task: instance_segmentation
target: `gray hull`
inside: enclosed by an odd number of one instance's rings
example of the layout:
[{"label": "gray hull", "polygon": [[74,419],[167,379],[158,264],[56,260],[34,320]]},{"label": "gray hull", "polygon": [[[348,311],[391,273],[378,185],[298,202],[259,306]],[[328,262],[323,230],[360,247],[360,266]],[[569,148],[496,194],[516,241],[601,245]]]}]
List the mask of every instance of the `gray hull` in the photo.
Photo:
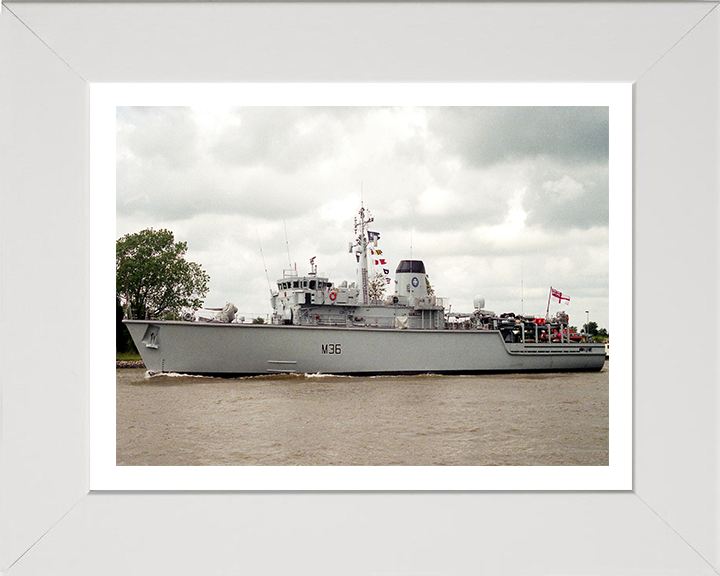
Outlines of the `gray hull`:
[{"label": "gray hull", "polygon": [[126,324],[148,370],[154,372],[172,372],[192,374],[230,376],[281,373],[319,373],[359,375],[435,373],[449,374],[478,373],[578,371],[601,370],[605,360],[605,346],[600,344],[552,343],[505,343],[497,330],[398,330],[386,329],[207,323],[200,322],[142,321],[125,320]]}]

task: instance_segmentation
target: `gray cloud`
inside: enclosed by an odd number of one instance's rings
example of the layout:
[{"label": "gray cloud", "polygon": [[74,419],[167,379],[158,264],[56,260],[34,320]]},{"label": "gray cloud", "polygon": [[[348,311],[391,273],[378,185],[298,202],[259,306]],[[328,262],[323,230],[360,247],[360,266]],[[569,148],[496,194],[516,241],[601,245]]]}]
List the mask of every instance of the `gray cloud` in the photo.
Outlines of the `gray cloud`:
[{"label": "gray cloud", "polygon": [[192,166],[196,158],[198,139],[197,128],[188,108],[182,107],[131,107],[117,109],[118,128],[118,144],[125,147],[135,159],[149,165],[158,165],[177,170],[184,170]]},{"label": "gray cloud", "polygon": [[602,162],[607,160],[609,146],[608,107],[444,107],[430,109],[430,123],[434,132],[442,139],[445,149],[451,153],[456,154],[470,166],[485,166],[494,163],[546,156],[578,161]]},{"label": "gray cloud", "polygon": [[217,162],[239,166],[261,166],[285,172],[295,172],[329,156],[338,148],[347,128],[343,123],[349,122],[352,117],[362,112],[363,108],[293,107],[244,107],[232,109],[232,121],[220,134],[211,149],[212,156]]},{"label": "gray cloud", "polygon": [[607,164],[587,164],[578,166],[562,165],[535,171],[531,176],[531,194],[527,194],[524,206],[528,213],[527,225],[536,225],[553,230],[560,230],[574,228],[586,229],[599,226],[607,226],[609,221],[609,186]]}]

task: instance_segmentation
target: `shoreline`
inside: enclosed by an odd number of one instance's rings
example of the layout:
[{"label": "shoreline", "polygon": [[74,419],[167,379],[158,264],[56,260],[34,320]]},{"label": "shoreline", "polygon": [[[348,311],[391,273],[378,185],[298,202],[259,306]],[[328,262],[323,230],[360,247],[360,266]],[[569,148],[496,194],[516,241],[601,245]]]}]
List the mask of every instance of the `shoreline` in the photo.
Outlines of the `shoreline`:
[{"label": "shoreline", "polygon": [[125,360],[121,361],[116,361],[116,369],[125,368],[145,368],[144,362],[140,361],[134,361]]}]

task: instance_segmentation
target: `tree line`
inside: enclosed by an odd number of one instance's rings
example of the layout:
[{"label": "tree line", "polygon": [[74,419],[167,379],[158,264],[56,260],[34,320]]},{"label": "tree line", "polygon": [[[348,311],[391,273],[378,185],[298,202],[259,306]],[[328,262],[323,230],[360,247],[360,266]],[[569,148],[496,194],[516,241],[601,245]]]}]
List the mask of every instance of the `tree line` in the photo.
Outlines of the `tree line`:
[{"label": "tree line", "polygon": [[134,349],[128,332],[122,321],[123,317],[135,319],[161,318],[166,319],[179,319],[184,308],[195,310],[201,307],[209,289],[209,276],[197,263],[186,261],[187,242],[175,242],[173,233],[165,229],[156,230],[149,228],[136,233],[127,234],[116,241],[116,348],[119,353]]},{"label": "tree line", "polygon": [[583,326],[583,331],[590,336],[593,340],[597,342],[601,342],[609,340],[609,334],[607,329],[603,328],[598,328],[598,324],[595,322],[589,322]]}]

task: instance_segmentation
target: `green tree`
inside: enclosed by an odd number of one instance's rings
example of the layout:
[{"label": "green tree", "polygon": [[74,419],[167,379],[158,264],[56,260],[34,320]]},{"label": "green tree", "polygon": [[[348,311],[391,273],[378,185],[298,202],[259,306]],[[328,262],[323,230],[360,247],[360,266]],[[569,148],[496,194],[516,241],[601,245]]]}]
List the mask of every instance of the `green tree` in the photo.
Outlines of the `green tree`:
[{"label": "green tree", "polygon": [[609,339],[609,334],[607,329],[603,328],[598,328],[597,322],[589,322],[583,326],[584,332],[591,337],[593,341],[598,342],[603,342]]},{"label": "green tree", "polygon": [[368,281],[368,296],[371,301],[376,300],[382,300],[385,294],[386,286],[386,281],[384,276],[381,272],[377,272],[371,276]]},{"label": "green tree", "polygon": [[435,294],[434,289],[430,283],[429,278],[426,274],[425,280],[426,278],[426,290],[428,295],[431,296]]},{"label": "green tree", "polygon": [[585,333],[591,336],[596,336],[598,333],[598,326],[596,322],[589,322],[583,326]]},{"label": "green tree", "polygon": [[182,308],[196,309],[202,306],[203,298],[207,295],[209,278],[198,263],[186,261],[187,242],[174,242],[173,232],[163,229],[158,231],[150,228],[137,233],[125,235],[116,242],[116,295],[130,311],[131,317],[141,319],[160,316],[168,313],[180,314]]}]

